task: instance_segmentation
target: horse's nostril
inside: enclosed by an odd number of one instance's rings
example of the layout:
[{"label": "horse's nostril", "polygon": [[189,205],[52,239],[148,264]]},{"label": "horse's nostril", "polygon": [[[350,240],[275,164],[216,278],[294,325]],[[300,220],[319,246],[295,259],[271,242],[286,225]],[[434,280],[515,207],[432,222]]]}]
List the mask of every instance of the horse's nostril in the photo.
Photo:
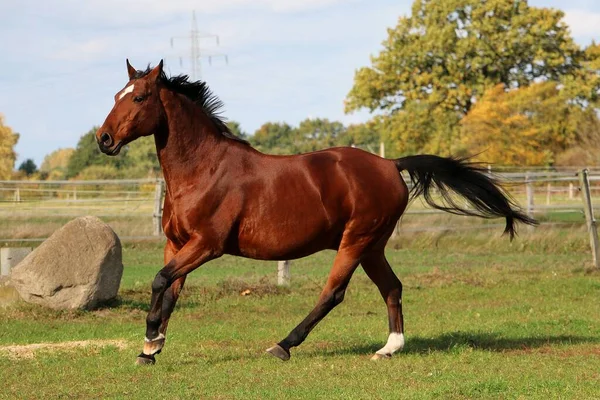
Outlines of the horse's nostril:
[{"label": "horse's nostril", "polygon": [[103,134],[102,132],[100,139],[103,145],[104,144],[106,146],[110,146],[112,143],[112,139],[111,135],[105,132]]}]

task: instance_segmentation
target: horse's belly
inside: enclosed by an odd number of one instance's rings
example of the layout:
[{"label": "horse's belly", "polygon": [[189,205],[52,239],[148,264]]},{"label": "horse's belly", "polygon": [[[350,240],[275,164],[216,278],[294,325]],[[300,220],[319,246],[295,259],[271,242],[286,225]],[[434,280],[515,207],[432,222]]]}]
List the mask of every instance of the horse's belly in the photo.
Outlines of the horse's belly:
[{"label": "horse's belly", "polygon": [[300,258],[324,249],[337,248],[341,235],[341,230],[331,225],[325,220],[309,216],[298,216],[270,223],[263,220],[245,221],[241,223],[238,236],[238,254],[249,258],[271,260],[280,260]]}]

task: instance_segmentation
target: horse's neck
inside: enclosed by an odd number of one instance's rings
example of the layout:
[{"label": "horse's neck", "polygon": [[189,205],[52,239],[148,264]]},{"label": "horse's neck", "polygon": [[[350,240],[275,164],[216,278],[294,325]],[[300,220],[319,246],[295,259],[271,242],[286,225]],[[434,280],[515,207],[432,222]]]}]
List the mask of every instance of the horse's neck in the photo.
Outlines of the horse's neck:
[{"label": "horse's neck", "polygon": [[175,94],[161,91],[161,98],[164,108],[167,122],[163,129],[155,134],[157,153],[163,173],[171,194],[175,192],[180,188],[184,190],[191,182],[198,183],[203,182],[210,174],[210,168],[218,165],[226,149],[226,139],[219,133],[209,117],[197,109],[195,104]]}]

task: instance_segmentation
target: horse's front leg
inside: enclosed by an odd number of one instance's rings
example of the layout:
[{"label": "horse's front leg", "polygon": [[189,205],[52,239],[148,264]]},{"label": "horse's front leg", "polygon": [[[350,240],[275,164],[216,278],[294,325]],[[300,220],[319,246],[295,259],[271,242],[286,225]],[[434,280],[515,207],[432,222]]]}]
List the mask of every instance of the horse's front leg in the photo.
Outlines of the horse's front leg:
[{"label": "horse's front leg", "polygon": [[[161,335],[166,336],[167,327],[172,313],[173,312],[179,296],[184,286],[186,276],[183,276],[174,281],[166,291],[163,298],[161,323],[159,329],[159,336]],[[179,250],[179,247],[169,240],[166,245],[164,251],[164,265],[167,265],[175,256]]]},{"label": "horse's front leg", "polygon": [[213,247],[200,235],[195,235],[181,249],[166,266],[159,271],[152,284],[152,293],[150,309],[146,319],[146,335],[143,350],[137,359],[137,364],[152,364],[156,361],[154,356],[162,350],[165,340],[164,332],[167,324],[160,324],[164,321],[163,314],[170,316],[175,299],[167,297],[165,307],[163,306],[166,291],[177,281],[183,283],[183,279],[187,274],[206,262],[218,257],[223,253]]}]

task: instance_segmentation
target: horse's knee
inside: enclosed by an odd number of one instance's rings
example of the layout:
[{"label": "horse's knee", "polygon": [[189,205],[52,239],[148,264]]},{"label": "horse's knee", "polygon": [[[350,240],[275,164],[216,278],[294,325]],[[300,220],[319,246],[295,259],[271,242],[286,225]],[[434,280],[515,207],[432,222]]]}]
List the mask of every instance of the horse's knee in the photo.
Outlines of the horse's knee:
[{"label": "horse's knee", "polygon": [[345,286],[344,288],[340,288],[335,290],[332,295],[332,300],[333,306],[337,306],[338,305],[344,300],[345,294]]},{"label": "horse's knee", "polygon": [[167,277],[161,272],[163,271],[159,271],[155,277],[152,283],[152,292],[155,293],[159,293],[163,291],[168,287],[168,282],[169,284]]}]

